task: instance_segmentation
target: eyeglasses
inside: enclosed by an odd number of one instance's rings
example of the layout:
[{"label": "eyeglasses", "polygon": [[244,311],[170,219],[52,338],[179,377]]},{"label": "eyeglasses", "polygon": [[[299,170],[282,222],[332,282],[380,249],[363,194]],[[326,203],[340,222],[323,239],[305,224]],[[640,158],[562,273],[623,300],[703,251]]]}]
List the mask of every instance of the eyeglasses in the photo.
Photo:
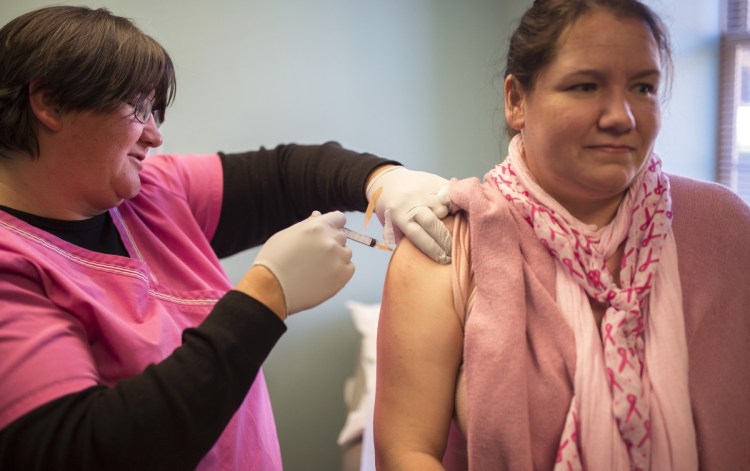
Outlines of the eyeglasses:
[{"label": "eyeglasses", "polygon": [[163,110],[153,109],[153,100],[143,100],[137,103],[131,103],[134,109],[133,114],[136,120],[143,124],[146,124],[151,116],[153,115],[157,129],[162,124],[163,120]]}]

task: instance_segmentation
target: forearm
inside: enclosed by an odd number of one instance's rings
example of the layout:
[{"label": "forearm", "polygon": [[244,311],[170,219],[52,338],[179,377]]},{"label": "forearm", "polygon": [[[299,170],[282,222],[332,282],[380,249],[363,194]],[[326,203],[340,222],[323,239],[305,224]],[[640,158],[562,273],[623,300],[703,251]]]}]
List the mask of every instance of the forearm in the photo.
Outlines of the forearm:
[{"label": "forearm", "polygon": [[161,363],[149,367],[140,375],[120,382],[110,388],[99,386],[57,399],[20,418],[0,432],[0,469],[46,470],[51,469],[97,470],[102,469],[193,469],[215,442],[243,400],[270,350],[285,330],[284,324],[258,302],[233,290],[219,302],[212,313],[199,327],[185,331],[182,346]]},{"label": "forearm", "polygon": [[236,154],[220,154],[224,178],[224,188],[221,213],[218,226],[211,243],[219,256],[226,256],[262,243],[272,234],[309,216],[314,209],[324,213],[332,210],[349,211],[364,211],[367,206],[365,187],[368,178],[376,168],[392,162],[369,154],[357,153],[343,148],[336,143],[327,143],[319,146],[285,145],[274,148]]}]

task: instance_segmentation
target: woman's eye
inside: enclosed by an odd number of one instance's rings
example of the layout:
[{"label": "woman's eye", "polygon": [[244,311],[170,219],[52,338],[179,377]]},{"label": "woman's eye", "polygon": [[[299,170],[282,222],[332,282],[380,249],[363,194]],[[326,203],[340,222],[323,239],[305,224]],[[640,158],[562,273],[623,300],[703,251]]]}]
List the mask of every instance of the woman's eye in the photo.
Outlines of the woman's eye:
[{"label": "woman's eye", "polygon": [[640,93],[642,94],[651,95],[656,93],[656,86],[651,84],[643,83],[644,84],[639,84],[636,86],[636,90]]},{"label": "woman's eye", "polygon": [[576,91],[586,92],[595,91],[597,88],[596,84],[592,83],[581,83],[583,84],[578,84],[571,87],[571,90]]}]

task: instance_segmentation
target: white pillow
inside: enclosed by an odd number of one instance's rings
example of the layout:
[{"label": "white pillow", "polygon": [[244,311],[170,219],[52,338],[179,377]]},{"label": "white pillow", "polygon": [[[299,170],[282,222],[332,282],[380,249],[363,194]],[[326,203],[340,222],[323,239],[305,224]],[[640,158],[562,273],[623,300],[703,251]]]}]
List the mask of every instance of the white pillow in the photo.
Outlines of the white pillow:
[{"label": "white pillow", "polygon": [[355,327],[362,336],[359,358],[355,374],[346,381],[344,388],[344,399],[349,411],[345,424],[339,435],[337,443],[342,446],[361,438],[367,422],[371,417],[370,407],[375,393],[377,331],[380,308],[380,303],[366,304],[347,300],[346,305],[352,316]]}]

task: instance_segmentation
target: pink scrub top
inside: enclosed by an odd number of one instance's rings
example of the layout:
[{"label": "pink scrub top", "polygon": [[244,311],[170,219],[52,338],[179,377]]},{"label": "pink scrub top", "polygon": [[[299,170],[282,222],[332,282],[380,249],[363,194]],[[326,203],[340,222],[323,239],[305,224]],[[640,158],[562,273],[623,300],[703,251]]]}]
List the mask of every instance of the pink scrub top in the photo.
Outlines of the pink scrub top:
[{"label": "pink scrub top", "polygon": [[[109,385],[140,373],[150,364],[160,362],[181,345],[182,330],[198,325],[232,285],[209,244],[218,224],[222,198],[222,170],[218,155],[161,155],[148,158],[140,175],[142,187],[138,196],[109,211],[131,258],[92,252],[69,243],[0,211],[0,414],[0,430],[28,412],[58,397],[100,384]],[[282,466],[274,419],[263,375],[260,371],[244,402],[197,470],[281,470]]]}]

